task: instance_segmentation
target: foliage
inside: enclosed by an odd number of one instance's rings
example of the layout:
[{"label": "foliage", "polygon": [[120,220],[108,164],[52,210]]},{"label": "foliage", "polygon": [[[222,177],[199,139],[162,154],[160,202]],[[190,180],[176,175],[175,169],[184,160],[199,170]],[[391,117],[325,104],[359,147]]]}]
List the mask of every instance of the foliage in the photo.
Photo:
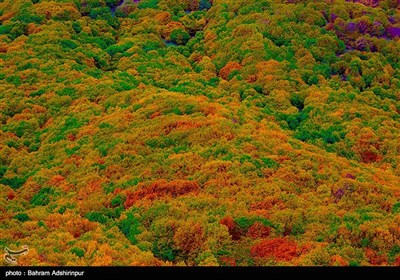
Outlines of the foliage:
[{"label": "foliage", "polygon": [[30,220],[29,216],[25,213],[20,213],[16,215],[15,214],[14,219],[16,219],[21,222],[25,222]]},{"label": "foliage", "polygon": [[28,1],[0,1],[0,162],[1,244],[10,247],[15,240],[34,249],[17,261],[25,266],[198,265],[249,266],[324,265],[399,266],[400,100],[399,6],[396,1],[305,1],[251,0],[246,1],[214,0],[142,0]]}]

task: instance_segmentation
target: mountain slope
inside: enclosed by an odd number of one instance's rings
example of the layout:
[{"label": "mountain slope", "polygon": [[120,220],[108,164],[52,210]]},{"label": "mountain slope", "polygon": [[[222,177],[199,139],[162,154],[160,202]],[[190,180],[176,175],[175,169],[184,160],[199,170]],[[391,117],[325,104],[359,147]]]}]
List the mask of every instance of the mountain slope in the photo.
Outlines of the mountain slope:
[{"label": "mountain slope", "polygon": [[399,57],[400,15],[397,1],[231,1],[147,0],[127,2],[111,1],[4,1],[0,5],[0,164],[1,246],[16,248],[28,244],[30,253],[17,259],[21,265],[393,265],[400,265],[400,86]]}]

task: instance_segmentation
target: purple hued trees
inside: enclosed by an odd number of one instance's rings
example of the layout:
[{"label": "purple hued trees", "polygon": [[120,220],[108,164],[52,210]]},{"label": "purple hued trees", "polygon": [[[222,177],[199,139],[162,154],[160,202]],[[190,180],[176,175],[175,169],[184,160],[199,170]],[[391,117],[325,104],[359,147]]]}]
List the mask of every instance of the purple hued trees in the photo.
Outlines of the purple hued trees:
[{"label": "purple hued trees", "polygon": [[387,27],[386,29],[386,33],[390,39],[391,38],[400,37],[400,27],[396,27],[392,26],[391,27]]}]

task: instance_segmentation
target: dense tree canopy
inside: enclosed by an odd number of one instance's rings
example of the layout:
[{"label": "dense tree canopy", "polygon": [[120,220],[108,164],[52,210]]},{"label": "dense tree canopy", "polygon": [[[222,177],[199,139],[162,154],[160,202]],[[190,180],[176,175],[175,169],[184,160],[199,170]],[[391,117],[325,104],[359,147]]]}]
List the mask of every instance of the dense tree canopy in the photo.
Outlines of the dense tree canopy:
[{"label": "dense tree canopy", "polygon": [[201,265],[219,266],[278,265],[400,265],[400,7],[398,1],[340,0],[139,0],[1,0],[0,8],[0,245],[12,248],[29,245],[29,254],[17,258],[21,265]]}]

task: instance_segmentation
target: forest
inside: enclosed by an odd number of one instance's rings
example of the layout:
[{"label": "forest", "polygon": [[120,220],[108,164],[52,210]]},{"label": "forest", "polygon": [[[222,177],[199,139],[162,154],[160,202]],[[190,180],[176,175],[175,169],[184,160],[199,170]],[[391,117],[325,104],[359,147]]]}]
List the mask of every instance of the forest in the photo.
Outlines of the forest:
[{"label": "forest", "polygon": [[18,257],[18,265],[27,266],[400,266],[400,0],[0,0],[0,250],[29,247],[29,253]]}]

